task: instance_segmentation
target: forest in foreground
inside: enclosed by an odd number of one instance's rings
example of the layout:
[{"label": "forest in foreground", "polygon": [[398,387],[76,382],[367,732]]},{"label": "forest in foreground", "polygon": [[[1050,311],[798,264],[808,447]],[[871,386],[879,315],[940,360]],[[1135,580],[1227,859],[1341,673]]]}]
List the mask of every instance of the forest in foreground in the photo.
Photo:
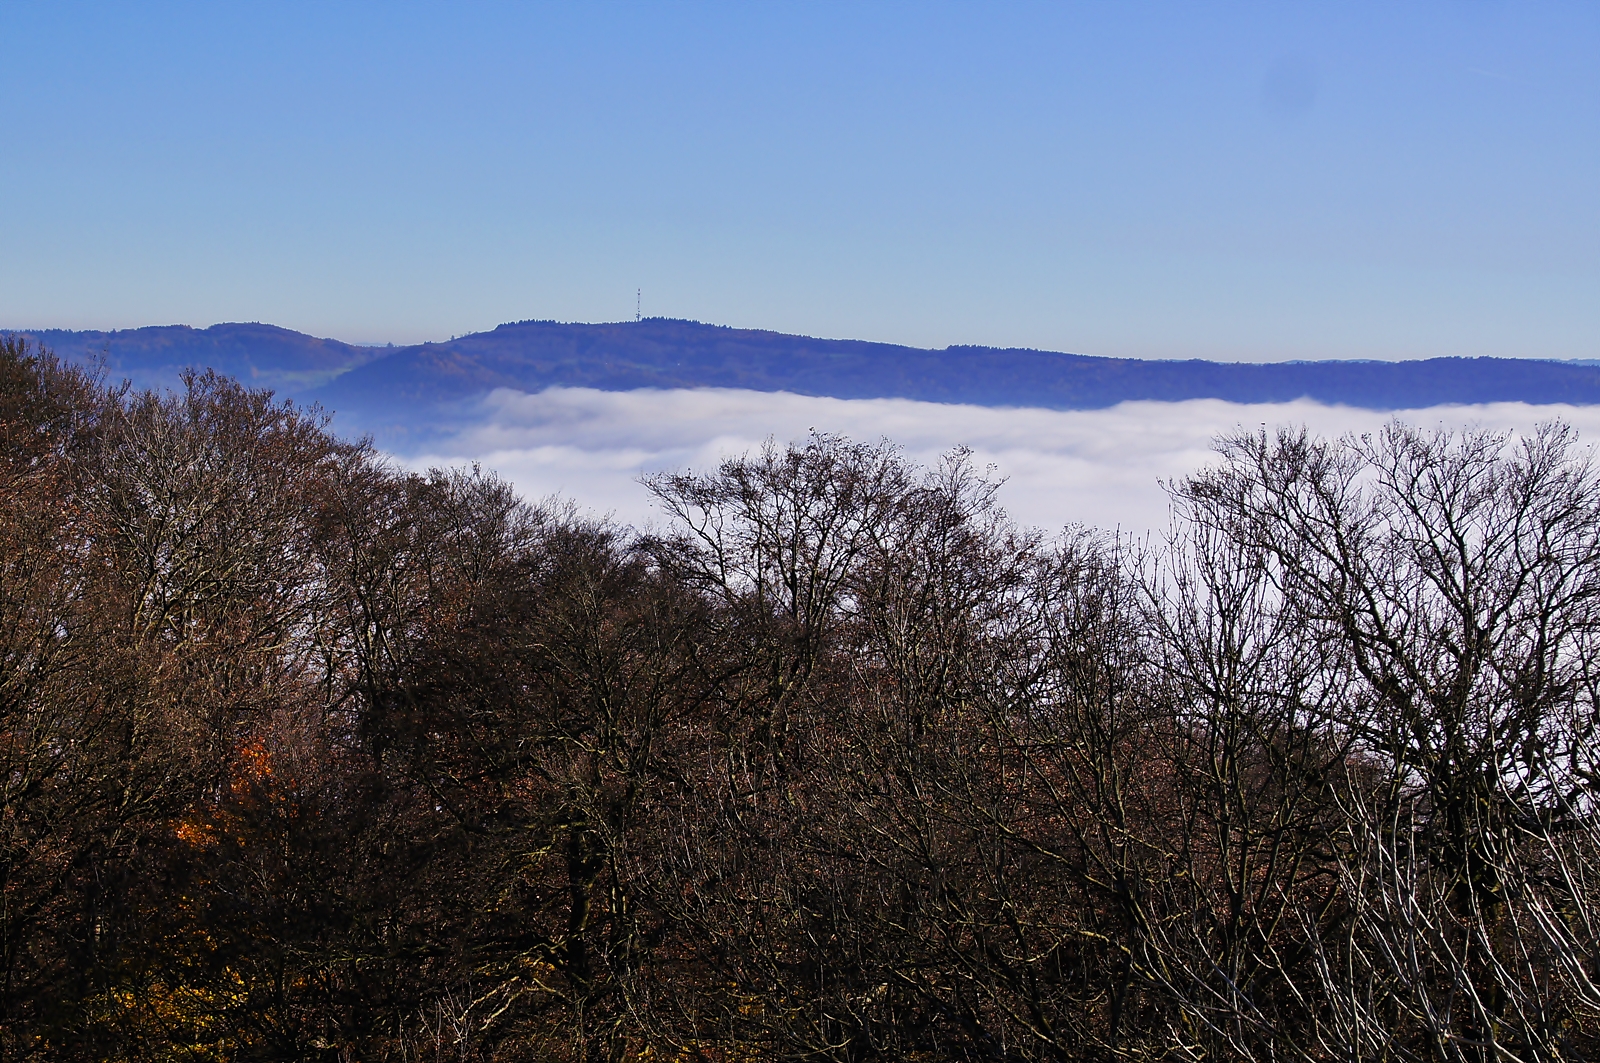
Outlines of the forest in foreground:
[{"label": "forest in foreground", "polygon": [[1322,440],[1290,429],[1221,439],[1215,465],[1172,487],[1173,530],[1150,543],[1080,528],[1053,535],[1013,526],[964,454],[918,469],[893,448],[824,435],[646,482],[668,519],[649,534],[519,498],[479,470],[404,473],[312,412],[206,373],[165,394],[114,387],[14,338],[0,346],[0,1060],[1030,1061],[1034,1060],[1525,1061],[1600,1057],[1600,471],[1572,430],[1555,423],[1524,439],[1390,427],[1374,437]]}]

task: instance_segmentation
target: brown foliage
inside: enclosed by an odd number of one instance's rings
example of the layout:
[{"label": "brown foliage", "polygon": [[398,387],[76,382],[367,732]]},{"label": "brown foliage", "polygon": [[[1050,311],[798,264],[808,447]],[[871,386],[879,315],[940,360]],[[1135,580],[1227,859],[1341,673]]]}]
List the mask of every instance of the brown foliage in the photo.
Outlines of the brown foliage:
[{"label": "brown foliage", "polygon": [[921,471],[893,450],[825,436],[648,482],[672,523],[653,537],[520,500],[477,470],[403,475],[311,414],[205,373],[172,395],[133,394],[5,339],[0,360],[0,1053],[4,1058],[641,1060],[1570,1059],[1594,1055],[1599,1017],[1594,653],[1600,569],[1600,481],[1559,426],[1518,444],[1491,435],[1427,436],[1396,426],[1378,438],[1324,442],[1294,433],[1223,440],[1220,465],[1173,488],[1179,518],[1167,542],[1144,548],[1079,529],[1054,539],[1011,526],[964,453]]}]

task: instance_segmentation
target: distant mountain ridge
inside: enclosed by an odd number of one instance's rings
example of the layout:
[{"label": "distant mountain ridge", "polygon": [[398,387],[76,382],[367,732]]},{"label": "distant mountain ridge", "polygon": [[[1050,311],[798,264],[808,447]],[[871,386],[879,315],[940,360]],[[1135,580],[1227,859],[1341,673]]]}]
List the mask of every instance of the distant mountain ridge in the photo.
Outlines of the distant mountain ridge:
[{"label": "distant mountain ridge", "polygon": [[15,330],[75,361],[102,359],[113,377],[124,376],[141,385],[171,386],[184,366],[207,366],[337,412],[341,425],[391,438],[418,437],[457,419],[472,403],[497,387],[533,392],[557,385],[603,389],[724,387],[846,398],[903,398],[946,403],[1074,409],[1104,408],[1128,400],[1178,401],[1209,397],[1247,404],[1305,399],[1380,410],[1505,401],[1600,404],[1600,365],[1504,358],[1254,363],[1120,359],[1023,349],[958,346],[937,350],[863,341],[822,339],[668,319],[588,325],[526,320],[444,342],[378,348],[356,346],[262,324],[223,324],[204,329],[170,326],[103,332]]},{"label": "distant mountain ridge", "polygon": [[374,358],[389,349],[361,347],[260,323],[219,324],[202,330],[179,324],[112,331],[13,330],[12,334],[24,336],[75,362],[88,363],[103,358],[112,377],[125,376],[141,386],[172,386],[185,367],[208,367],[235,377],[249,385],[297,395],[325,384],[341,373]]}]

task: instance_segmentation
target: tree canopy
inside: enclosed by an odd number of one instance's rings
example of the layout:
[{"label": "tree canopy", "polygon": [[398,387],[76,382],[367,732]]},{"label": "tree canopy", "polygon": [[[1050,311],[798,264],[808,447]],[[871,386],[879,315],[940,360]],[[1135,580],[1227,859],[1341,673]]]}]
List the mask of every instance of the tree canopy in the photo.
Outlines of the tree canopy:
[{"label": "tree canopy", "polygon": [[1012,525],[964,452],[919,469],[893,448],[822,435],[647,482],[669,520],[650,534],[522,500],[478,469],[406,474],[309,411],[207,373],[166,394],[115,388],[17,339],[0,339],[0,1059],[271,1060],[1558,1060],[1600,1055],[1600,744],[1600,476],[1570,429],[1555,423],[1526,438],[1389,428],[1377,436],[1326,441],[1290,430],[1221,439],[1216,464],[1173,487],[1174,525],[1155,546],[1079,527],[1054,536]]}]

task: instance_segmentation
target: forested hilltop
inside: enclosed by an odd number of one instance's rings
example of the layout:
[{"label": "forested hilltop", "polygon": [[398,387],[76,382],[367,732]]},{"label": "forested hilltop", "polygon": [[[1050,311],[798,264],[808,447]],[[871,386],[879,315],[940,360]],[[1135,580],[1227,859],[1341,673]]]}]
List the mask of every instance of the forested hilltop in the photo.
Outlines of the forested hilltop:
[{"label": "forested hilltop", "polygon": [[230,1060],[1570,1060],[1600,1056],[1600,744],[1600,472],[1559,425],[1524,441],[1390,429],[1377,438],[1328,442],[1290,431],[1222,440],[1216,466],[1176,486],[1171,541],[1141,549],[1089,529],[1054,539],[1010,524],[962,454],[922,470],[892,449],[825,435],[648,483],[672,520],[653,536],[521,503],[502,482],[476,471],[405,475],[296,407],[213,374],[189,375],[172,394],[115,389],[15,339],[0,343],[0,1048],[3,1059]]},{"label": "forested hilltop", "polygon": [[1495,402],[1600,404],[1600,365],[1515,358],[1440,358],[1400,362],[1352,361],[1245,363],[1108,358],[1036,350],[965,346],[933,350],[893,344],[808,337],[666,319],[601,324],[524,321],[436,343],[383,347],[354,346],[263,324],[222,324],[203,329],[168,326],[101,332],[44,331],[16,333],[15,337],[47,345],[76,365],[103,359],[113,378],[127,377],[140,387],[176,385],[186,368],[208,368],[336,411],[344,433],[371,432],[384,447],[407,450],[472,418],[470,406],[498,387],[533,392],[558,385],[616,391],[643,388],[734,388],[840,398],[901,398],[935,402],[1062,409],[1100,409],[1131,400],[1178,401],[1207,398],[1246,403],[1286,402],[1298,399],[1384,410]]}]

